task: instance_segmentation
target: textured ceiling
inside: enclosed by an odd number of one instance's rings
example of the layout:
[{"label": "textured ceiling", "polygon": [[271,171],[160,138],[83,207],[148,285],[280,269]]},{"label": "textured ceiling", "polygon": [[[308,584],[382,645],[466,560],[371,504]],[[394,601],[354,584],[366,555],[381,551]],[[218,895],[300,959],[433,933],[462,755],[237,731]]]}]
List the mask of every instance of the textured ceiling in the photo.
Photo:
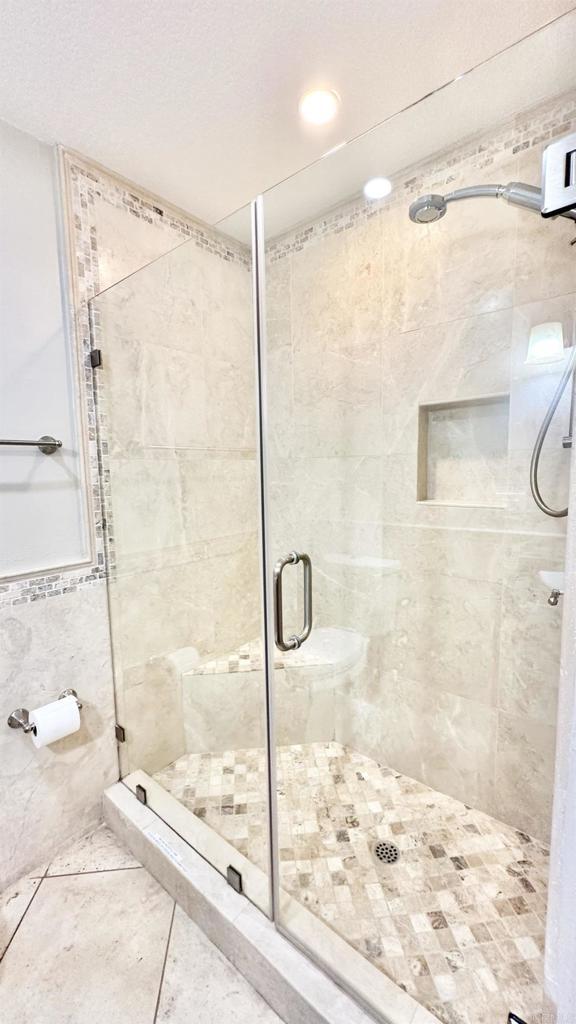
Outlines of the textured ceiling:
[{"label": "textured ceiling", "polygon": [[[55,0],[2,0],[0,46],[0,117],[40,137],[72,147],[210,222],[216,221],[343,140],[352,137],[575,6],[571,0],[242,0]],[[304,90],[324,84],[336,89],[343,99],[338,124],[322,129],[306,129],[297,118],[297,99]]]}]

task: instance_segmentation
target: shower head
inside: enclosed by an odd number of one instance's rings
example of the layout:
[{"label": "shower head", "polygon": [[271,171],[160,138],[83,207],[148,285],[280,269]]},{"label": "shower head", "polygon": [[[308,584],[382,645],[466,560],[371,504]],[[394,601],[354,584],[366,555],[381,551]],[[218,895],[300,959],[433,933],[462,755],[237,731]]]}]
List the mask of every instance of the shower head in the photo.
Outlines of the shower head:
[{"label": "shower head", "polygon": [[[480,198],[490,198],[503,199],[509,204],[522,207],[541,214],[543,201],[542,190],[538,187],[519,182],[511,182],[505,185],[496,185],[490,184],[466,187],[458,189],[443,196],[436,194],[428,194],[420,197],[412,202],[409,208],[409,216],[412,221],[419,224],[426,224],[435,222],[444,216],[449,203],[465,199]],[[576,207],[561,212],[559,216],[576,221]]]},{"label": "shower head", "polygon": [[[409,216],[413,222],[421,224],[433,223],[445,215],[448,203],[454,202],[459,200],[477,198],[500,198],[513,205],[520,206],[541,213],[542,193],[539,188],[519,182],[512,182],[506,185],[494,185],[490,184],[466,187],[458,189],[443,196],[435,194],[427,194],[413,201],[409,208]],[[573,210],[563,214],[575,220],[576,214]]]},{"label": "shower head", "polygon": [[416,199],[409,207],[409,215],[411,220],[416,223],[423,224],[431,223],[437,221],[445,215],[447,208],[447,203],[445,197],[435,194],[427,194]]}]

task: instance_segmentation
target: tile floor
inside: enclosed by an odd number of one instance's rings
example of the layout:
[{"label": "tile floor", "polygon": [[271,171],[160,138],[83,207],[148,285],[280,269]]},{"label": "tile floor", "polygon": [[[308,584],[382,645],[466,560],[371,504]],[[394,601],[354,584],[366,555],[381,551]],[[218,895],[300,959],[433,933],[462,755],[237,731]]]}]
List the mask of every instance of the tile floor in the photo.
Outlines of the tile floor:
[{"label": "tile floor", "polygon": [[280,1019],[161,887],[119,844],[104,825],[50,863],[0,894],[0,1019],[3,1024],[127,1024],[264,1024],[281,1024]]},{"label": "tile floor", "polygon": [[[345,937],[370,960],[447,1024],[505,1024],[510,1010],[530,1024],[541,1020],[542,981],[548,854],[544,845],[492,818],[333,742],[278,748],[278,785],[281,873],[283,886]],[[160,783],[250,859],[264,868],[265,772],[262,749],[185,756],[154,776]],[[378,863],[371,849],[378,839],[395,842],[401,857],[394,865]]]}]

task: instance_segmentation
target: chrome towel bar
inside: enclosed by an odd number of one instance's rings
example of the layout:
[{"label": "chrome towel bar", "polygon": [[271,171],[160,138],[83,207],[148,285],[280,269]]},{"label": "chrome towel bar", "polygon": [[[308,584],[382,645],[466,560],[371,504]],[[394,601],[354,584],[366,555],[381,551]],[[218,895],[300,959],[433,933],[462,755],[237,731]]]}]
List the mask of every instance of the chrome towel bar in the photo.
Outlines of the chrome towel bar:
[{"label": "chrome towel bar", "polygon": [[62,447],[62,441],[48,435],[44,435],[37,440],[0,439],[0,446],[33,446],[37,447],[45,454],[52,454]]}]

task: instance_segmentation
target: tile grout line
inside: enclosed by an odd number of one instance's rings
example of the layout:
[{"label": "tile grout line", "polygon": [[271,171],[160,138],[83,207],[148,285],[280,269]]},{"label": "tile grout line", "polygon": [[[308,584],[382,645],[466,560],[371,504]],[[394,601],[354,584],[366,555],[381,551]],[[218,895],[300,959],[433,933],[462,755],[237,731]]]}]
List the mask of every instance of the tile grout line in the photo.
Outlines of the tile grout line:
[{"label": "tile grout line", "polygon": [[46,874],[39,877],[38,885],[35,888],[31,898],[25,909],[4,950],[0,956],[0,963],[2,962],[14,940],[18,931],[30,909],[37,895],[46,876]]},{"label": "tile grout line", "polygon": [[121,871],[131,871],[144,870],[143,865],[134,865],[125,867],[111,868],[93,869],[85,871],[60,872],[53,874],[46,873],[41,879],[46,879],[81,876],[99,874],[120,872]]},{"label": "tile grout line", "polygon": [[51,878],[74,877],[81,875],[89,875],[122,871],[131,871],[144,870],[142,865],[138,865],[121,868],[106,868],[80,872],[72,872],[50,875],[50,862],[42,875],[32,875],[26,876],[31,880],[38,881],[31,898],[25,909],[4,950],[0,956],[0,963],[4,959],[19,929],[44,881]]},{"label": "tile grout line", "polygon": [[152,1024],[156,1024],[158,1014],[160,1007],[161,996],[163,987],[166,966],[171,939],[176,908],[176,901],[174,901],[166,945],[158,993],[154,1015]]}]

